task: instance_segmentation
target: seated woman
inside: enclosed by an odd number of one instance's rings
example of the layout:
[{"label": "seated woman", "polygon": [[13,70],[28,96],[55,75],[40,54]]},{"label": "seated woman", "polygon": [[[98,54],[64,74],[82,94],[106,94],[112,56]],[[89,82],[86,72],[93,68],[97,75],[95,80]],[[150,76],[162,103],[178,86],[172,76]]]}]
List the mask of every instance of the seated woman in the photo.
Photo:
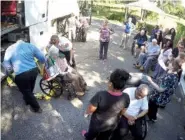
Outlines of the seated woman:
[{"label": "seated woman", "polygon": [[96,140],[108,140],[116,127],[118,122],[119,122],[120,116],[120,115],[125,113],[127,107],[129,106],[130,100],[128,95],[124,93],[122,93],[122,91],[125,85],[125,82],[130,78],[129,73],[122,69],[116,69],[110,76],[108,84],[108,88],[107,90],[96,92],[98,93],[94,95],[90,101],[90,104],[87,109],[86,114],[92,114],[91,118],[88,132],[87,133],[84,129],[82,132],[83,137],[84,136],[86,140],[94,140],[96,137]]},{"label": "seated woman", "polygon": [[158,77],[159,77],[166,73],[166,63],[170,58],[171,60],[172,49],[173,45],[171,41],[169,40],[163,47],[163,49],[162,49],[158,58],[158,60],[157,64],[155,68],[155,70],[152,77],[155,79]]},{"label": "seated woman", "polygon": [[59,49],[55,46],[53,45],[49,48],[48,52],[49,56],[54,59],[55,63],[55,64],[58,68],[60,74],[63,75],[65,81],[66,80],[72,80],[72,83],[75,89],[77,95],[82,96],[83,96],[86,89],[87,85],[84,79],[83,78],[76,70],[69,66],[67,62],[64,54],[60,53]]},{"label": "seated woman", "polygon": [[52,35],[49,43],[48,48],[52,45],[55,45],[60,51],[60,52],[64,54],[67,61],[67,62],[71,67],[76,68],[76,66],[74,58],[74,54],[72,45],[71,41],[64,37],[58,37],[58,35]]}]

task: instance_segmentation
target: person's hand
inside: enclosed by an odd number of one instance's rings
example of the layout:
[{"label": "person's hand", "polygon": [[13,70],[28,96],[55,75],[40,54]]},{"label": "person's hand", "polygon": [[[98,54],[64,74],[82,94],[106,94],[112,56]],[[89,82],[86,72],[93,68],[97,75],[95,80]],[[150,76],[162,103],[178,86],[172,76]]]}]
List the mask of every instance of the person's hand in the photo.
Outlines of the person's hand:
[{"label": "person's hand", "polygon": [[158,92],[160,92],[160,93],[165,91],[167,89],[165,88],[159,88]]},{"label": "person's hand", "polygon": [[128,120],[128,124],[130,125],[134,125],[135,123],[135,121],[132,121]]},{"label": "person's hand", "polygon": [[129,120],[127,121],[134,121],[138,118],[137,117],[129,115],[128,115],[125,117]]},{"label": "person's hand", "polygon": [[84,116],[85,118],[89,117],[90,114],[85,113]]}]

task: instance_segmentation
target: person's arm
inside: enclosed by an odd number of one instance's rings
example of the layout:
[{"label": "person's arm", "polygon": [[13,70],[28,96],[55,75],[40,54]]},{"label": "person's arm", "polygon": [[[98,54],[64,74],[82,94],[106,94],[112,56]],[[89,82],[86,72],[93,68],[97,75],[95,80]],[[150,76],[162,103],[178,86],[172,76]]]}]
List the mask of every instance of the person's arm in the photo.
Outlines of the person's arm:
[{"label": "person's arm", "polygon": [[73,61],[72,63],[73,51],[71,48],[70,53],[70,63],[72,66]]},{"label": "person's arm", "polygon": [[137,118],[137,119],[142,117],[146,115],[148,112],[148,102],[147,97],[144,97],[143,100],[141,108],[141,112],[136,116]]},{"label": "person's arm", "polygon": [[86,116],[90,115],[96,111],[99,103],[100,101],[100,93],[96,93],[96,95],[92,97],[91,101],[90,99],[90,104],[87,108],[86,112],[85,113]]},{"label": "person's arm", "polygon": [[159,92],[161,92],[165,91],[165,89],[160,87],[158,87],[160,86],[156,84],[151,78],[152,77],[147,76],[147,79],[150,84]]},{"label": "person's arm", "polygon": [[10,49],[7,49],[5,53],[3,65],[4,69],[5,67],[6,73],[7,75],[11,75],[12,71],[13,73],[13,68],[11,62],[12,52],[7,51]]},{"label": "person's arm", "polygon": [[144,110],[140,113],[138,114],[140,115],[136,116],[137,119],[142,117],[146,115],[148,112],[148,110]]},{"label": "person's arm", "polygon": [[39,61],[39,62],[43,63],[41,64],[45,63],[46,60],[44,54],[35,46],[31,44],[30,43],[30,47],[34,48],[33,49],[34,58],[35,56]]},{"label": "person's arm", "polygon": [[130,121],[134,121],[138,118],[137,117],[129,115],[126,113],[124,113],[124,117],[125,117]]}]

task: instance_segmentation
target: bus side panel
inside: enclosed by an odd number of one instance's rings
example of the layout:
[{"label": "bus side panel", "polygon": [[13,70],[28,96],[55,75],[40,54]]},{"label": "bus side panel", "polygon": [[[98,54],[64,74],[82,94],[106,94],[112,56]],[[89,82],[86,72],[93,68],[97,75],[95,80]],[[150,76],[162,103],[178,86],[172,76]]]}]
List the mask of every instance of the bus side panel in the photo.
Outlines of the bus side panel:
[{"label": "bus side panel", "polygon": [[49,0],[48,11],[48,20],[51,20],[65,16],[70,14],[73,13],[76,15],[80,14],[79,13],[79,7],[77,1],[78,0]]},{"label": "bus side panel", "polygon": [[25,11],[25,24],[27,27],[38,23],[43,22],[47,20],[47,16],[48,4],[48,0],[26,0],[24,1]]},{"label": "bus side panel", "polygon": [[35,45],[36,46],[45,53],[45,48],[48,44],[51,36],[52,34],[56,33],[55,30],[50,30],[53,28],[49,27],[52,25],[48,22],[42,22],[44,23],[40,23],[29,27],[29,33],[30,39],[30,43]]}]

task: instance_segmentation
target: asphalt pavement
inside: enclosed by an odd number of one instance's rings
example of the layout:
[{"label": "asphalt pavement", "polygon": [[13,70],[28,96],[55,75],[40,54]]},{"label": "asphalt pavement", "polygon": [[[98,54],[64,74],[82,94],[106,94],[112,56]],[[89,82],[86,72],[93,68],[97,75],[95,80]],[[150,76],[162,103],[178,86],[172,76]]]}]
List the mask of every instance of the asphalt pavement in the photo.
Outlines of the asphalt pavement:
[{"label": "asphalt pavement", "polygon": [[[93,20],[92,25],[88,31],[87,42],[84,43],[80,42],[74,43],[75,53],[75,57],[77,64],[78,70],[84,77],[89,87],[89,90],[84,97],[70,101],[63,96],[56,99],[54,98],[48,101],[40,100],[39,101],[43,110],[43,114],[32,113],[26,105],[24,104],[21,93],[15,88],[10,88],[6,86],[2,86],[1,95],[1,136],[2,140],[72,140],[81,140],[85,139],[81,135],[81,129],[88,129],[89,118],[84,118],[84,112],[91,98],[96,92],[107,88],[107,78],[114,69],[119,68],[123,68],[130,72],[139,72],[132,67],[135,60],[132,55],[131,57],[130,49],[124,50],[119,47],[122,31],[120,25],[112,25],[112,27],[115,31],[109,44],[108,61],[105,62],[98,60],[99,46],[99,33],[98,33],[101,22],[97,20]],[[185,114],[183,101],[178,90],[177,90],[175,95],[165,109],[160,109],[158,115],[158,121],[154,124],[149,124],[148,134],[146,140],[177,140],[178,135],[179,136],[185,137],[185,132],[183,128],[185,124]],[[39,84],[40,76],[38,76],[34,92],[40,92]],[[132,44],[132,38],[128,43]]]}]

